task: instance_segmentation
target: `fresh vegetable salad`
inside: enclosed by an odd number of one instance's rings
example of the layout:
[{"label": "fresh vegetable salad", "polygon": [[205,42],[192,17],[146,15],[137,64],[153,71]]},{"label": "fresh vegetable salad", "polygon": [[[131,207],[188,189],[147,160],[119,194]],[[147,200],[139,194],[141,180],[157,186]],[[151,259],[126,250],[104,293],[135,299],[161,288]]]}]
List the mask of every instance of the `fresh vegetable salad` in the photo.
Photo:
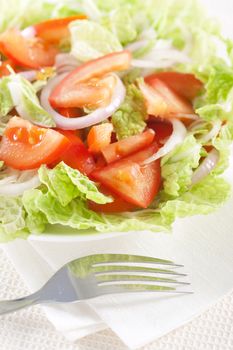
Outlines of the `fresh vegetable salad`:
[{"label": "fresh vegetable salad", "polygon": [[78,231],[90,229],[102,232],[138,230],[167,231],[176,218],[199,214],[208,214],[226,201],[230,192],[230,186],[221,175],[228,166],[231,142],[233,137],[233,42],[222,36],[217,23],[206,15],[204,9],[195,1],[173,0],[113,0],[25,1],[8,0],[1,3],[0,26],[0,50],[1,54],[0,77],[0,237],[3,241],[38,233],[46,232],[47,225],[63,225],[67,233],[71,227]]}]

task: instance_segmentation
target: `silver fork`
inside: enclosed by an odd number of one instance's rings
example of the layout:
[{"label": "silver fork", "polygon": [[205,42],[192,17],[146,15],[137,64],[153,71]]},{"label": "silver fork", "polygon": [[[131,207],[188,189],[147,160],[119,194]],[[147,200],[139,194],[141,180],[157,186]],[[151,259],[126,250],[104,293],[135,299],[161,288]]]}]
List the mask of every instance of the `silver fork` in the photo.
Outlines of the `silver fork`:
[{"label": "silver fork", "polygon": [[111,294],[141,292],[191,293],[190,291],[182,290],[184,291],[177,290],[177,286],[183,286],[190,284],[176,279],[187,275],[175,271],[175,269],[184,266],[175,264],[172,261],[137,255],[113,254],[97,254],[77,259],[65,265],[53,275],[47,283],[38,291],[25,297],[19,299],[0,302],[0,315],[12,312],[36,304],[53,303],[62,302],[60,303],[75,302],[93,298],[107,294]]}]

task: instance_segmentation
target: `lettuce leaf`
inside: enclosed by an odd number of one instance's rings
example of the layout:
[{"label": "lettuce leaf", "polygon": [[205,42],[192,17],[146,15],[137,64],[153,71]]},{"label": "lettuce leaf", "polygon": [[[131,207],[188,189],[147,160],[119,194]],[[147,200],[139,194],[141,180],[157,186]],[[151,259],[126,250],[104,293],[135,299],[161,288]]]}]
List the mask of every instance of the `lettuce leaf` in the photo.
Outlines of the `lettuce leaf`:
[{"label": "lettuce leaf", "polygon": [[123,8],[115,9],[117,10],[111,12],[111,15],[105,16],[102,21],[102,24],[118,38],[122,45],[125,45],[133,41],[137,38],[137,29],[132,17],[129,12],[128,8],[126,7],[127,8]]},{"label": "lettuce leaf", "polygon": [[26,213],[24,208],[20,197],[12,197],[0,196],[0,242],[6,242],[13,239],[18,238],[16,237],[26,238],[29,232],[26,228],[25,217],[26,219]]},{"label": "lettuce leaf", "polygon": [[98,23],[87,20],[77,20],[70,23],[69,27],[71,34],[71,54],[79,60],[84,62],[93,59],[100,57],[109,53],[122,50],[122,46],[116,36],[103,26]]},{"label": "lettuce leaf", "polygon": [[188,191],[179,197],[175,199],[166,201],[160,204],[160,209],[162,217],[168,219],[172,222],[178,217],[184,218],[182,217],[204,214],[208,214],[214,211],[222,205],[229,199],[230,193],[230,184],[222,178],[213,175],[209,175],[199,183],[194,186]]},{"label": "lettuce leaf", "polygon": [[7,85],[11,95],[13,102],[14,106],[18,107],[24,110],[24,116],[28,116],[26,119],[37,124],[48,127],[54,127],[55,123],[51,115],[41,107],[35,90],[32,84],[27,80],[22,77],[18,74],[12,74],[9,78],[10,80]]},{"label": "lettuce leaf", "polygon": [[10,77],[7,76],[0,79],[0,118],[5,117],[11,110],[14,106],[9,89],[8,88],[8,84],[10,81]]},{"label": "lettuce leaf", "polygon": [[164,192],[171,196],[178,196],[187,191],[191,183],[192,174],[194,169],[198,167],[201,155],[201,150],[202,146],[198,142],[193,135],[188,135],[182,144],[178,146],[161,160],[161,171],[163,180]]},{"label": "lettuce leaf", "polygon": [[146,125],[145,120],[147,116],[146,108],[144,102],[142,94],[138,88],[133,84],[129,84],[127,87],[126,95],[125,99],[123,103],[120,107],[112,116],[112,123],[114,127],[116,133],[119,140],[130,136],[135,135],[141,132],[145,129]]},{"label": "lettuce leaf", "polygon": [[42,183],[46,186],[48,191],[53,196],[58,199],[61,205],[65,206],[70,203],[73,199],[78,198],[82,200],[91,200],[95,202],[100,204],[104,204],[112,202],[112,198],[105,195],[100,192],[97,187],[95,183],[86,176],[80,173],[79,171],[68,166],[64,162],[60,162],[54,169],[50,169],[45,166],[41,166],[39,170],[39,177]]}]

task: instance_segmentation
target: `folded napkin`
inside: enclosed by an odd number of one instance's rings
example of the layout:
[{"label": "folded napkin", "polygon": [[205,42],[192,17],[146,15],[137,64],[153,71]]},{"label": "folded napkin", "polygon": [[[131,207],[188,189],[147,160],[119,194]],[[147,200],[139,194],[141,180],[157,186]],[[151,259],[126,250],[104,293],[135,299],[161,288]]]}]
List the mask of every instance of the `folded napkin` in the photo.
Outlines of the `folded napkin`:
[{"label": "folded napkin", "polygon": [[[149,293],[107,296],[75,304],[50,306],[44,307],[48,318],[61,333],[72,341],[94,332],[110,327],[130,349],[138,348],[150,342],[187,322],[207,308],[220,297],[232,290],[233,284],[231,276],[233,275],[233,245],[232,222],[233,197],[224,207],[215,213],[207,216],[197,216],[176,221],[173,234],[158,234],[146,232],[120,234],[115,236],[108,236],[104,239],[100,239],[96,235],[80,240],[62,238],[60,242],[50,239],[44,240],[42,236],[32,236],[26,241],[18,240],[2,246],[27,284],[31,291],[35,291],[46,282],[51,275],[66,262],[82,256],[98,253],[125,253],[147,255],[165,259],[170,259],[185,266],[179,271],[188,273],[188,279],[192,284],[191,288],[194,293],[190,295],[158,294]],[[232,177],[233,165],[228,172],[228,178]]]}]

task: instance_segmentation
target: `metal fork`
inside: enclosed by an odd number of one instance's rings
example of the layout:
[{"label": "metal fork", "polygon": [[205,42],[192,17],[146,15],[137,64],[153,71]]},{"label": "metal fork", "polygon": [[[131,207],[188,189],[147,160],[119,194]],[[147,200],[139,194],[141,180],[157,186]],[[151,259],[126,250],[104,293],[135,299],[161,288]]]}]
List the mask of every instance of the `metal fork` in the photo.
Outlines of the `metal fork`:
[{"label": "metal fork", "polygon": [[176,287],[188,285],[190,283],[178,281],[177,278],[188,276],[185,274],[176,272],[175,269],[184,266],[175,264],[172,261],[137,255],[113,254],[97,254],[77,259],[65,265],[53,275],[47,283],[38,291],[28,296],[19,299],[0,302],[0,315],[12,312],[36,304],[53,303],[62,302],[60,303],[75,302],[98,297],[107,294],[111,294],[140,292],[192,293],[186,290],[180,291]]}]

